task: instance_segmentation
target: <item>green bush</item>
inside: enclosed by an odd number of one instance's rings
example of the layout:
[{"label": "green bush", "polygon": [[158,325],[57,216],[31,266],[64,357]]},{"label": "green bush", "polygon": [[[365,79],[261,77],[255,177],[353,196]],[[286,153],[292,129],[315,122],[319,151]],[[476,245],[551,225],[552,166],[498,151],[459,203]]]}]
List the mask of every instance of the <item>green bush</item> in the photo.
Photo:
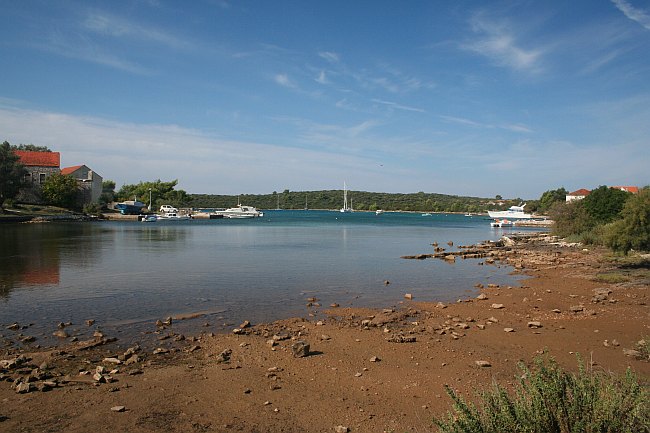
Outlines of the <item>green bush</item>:
[{"label": "green bush", "polygon": [[434,422],[442,433],[543,433],[650,432],[650,410],[648,390],[640,385],[635,375],[628,369],[623,377],[618,377],[586,370],[583,362],[579,360],[579,372],[575,374],[563,371],[552,359],[537,357],[533,372],[520,364],[523,374],[512,395],[495,383],[491,390],[478,393],[478,405],[466,401],[447,386],[447,391],[454,402],[454,411],[448,414],[446,420],[434,418]]},{"label": "green bush", "polygon": [[604,243],[615,251],[627,254],[631,250],[646,251],[650,250],[650,187],[645,187],[639,191],[639,193],[629,198],[621,212],[622,219],[616,221],[610,224],[605,227]]}]

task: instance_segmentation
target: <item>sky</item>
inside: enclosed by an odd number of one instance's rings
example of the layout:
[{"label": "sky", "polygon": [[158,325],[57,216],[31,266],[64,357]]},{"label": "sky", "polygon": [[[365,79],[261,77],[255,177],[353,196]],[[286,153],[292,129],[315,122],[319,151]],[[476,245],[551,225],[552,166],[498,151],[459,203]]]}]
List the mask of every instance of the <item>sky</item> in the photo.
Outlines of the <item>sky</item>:
[{"label": "sky", "polygon": [[84,0],[0,0],[3,29],[0,45],[0,138],[14,144],[35,144],[60,152],[62,167],[84,164],[119,186],[154,180],[178,180],[178,189],[197,194],[251,194],[338,189],[380,192],[427,192],[469,196],[535,199],[549,189],[650,184],[650,0],[444,1],[374,1]]}]

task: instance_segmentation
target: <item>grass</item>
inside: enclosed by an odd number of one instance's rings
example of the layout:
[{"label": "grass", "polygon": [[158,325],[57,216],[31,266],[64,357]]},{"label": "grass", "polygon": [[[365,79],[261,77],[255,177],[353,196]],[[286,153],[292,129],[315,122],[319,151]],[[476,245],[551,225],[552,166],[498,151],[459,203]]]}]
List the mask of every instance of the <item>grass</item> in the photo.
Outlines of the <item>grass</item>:
[{"label": "grass", "polygon": [[619,272],[610,272],[606,273],[600,273],[595,276],[592,280],[597,282],[614,284],[619,283],[629,282],[632,278],[630,276],[623,274]]},{"label": "grass", "polygon": [[650,361],[650,335],[647,335],[637,342],[637,349],[640,353],[641,354],[641,358],[646,361]]},{"label": "grass", "polygon": [[448,413],[446,419],[433,419],[440,431],[444,433],[543,433],[650,432],[650,393],[647,388],[640,384],[635,375],[628,369],[624,375],[619,377],[587,370],[579,358],[577,374],[563,371],[550,357],[537,357],[532,371],[520,364],[523,374],[512,395],[507,390],[495,383],[490,390],[477,393],[478,404],[467,402],[450,388],[446,389],[454,403],[452,412]]}]

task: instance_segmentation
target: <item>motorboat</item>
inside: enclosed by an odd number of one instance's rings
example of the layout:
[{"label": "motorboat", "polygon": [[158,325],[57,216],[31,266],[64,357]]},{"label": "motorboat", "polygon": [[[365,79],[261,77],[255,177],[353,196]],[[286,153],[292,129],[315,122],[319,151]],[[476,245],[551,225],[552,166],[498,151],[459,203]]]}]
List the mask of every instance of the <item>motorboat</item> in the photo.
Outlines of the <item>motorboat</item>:
[{"label": "motorboat", "polygon": [[189,215],[179,214],[176,212],[167,212],[156,216],[158,221],[175,221],[190,220],[191,216]]},{"label": "motorboat", "polygon": [[520,206],[511,206],[508,210],[502,211],[488,211],[489,217],[497,219],[531,219],[532,215],[524,212],[524,208],[526,204],[525,203]]},{"label": "motorboat", "polygon": [[141,220],[141,222],[156,222],[158,219],[158,215],[154,214],[147,214],[149,215],[144,215]]},{"label": "motorboat", "polygon": [[216,215],[221,215],[225,218],[236,219],[243,219],[261,217],[263,216],[263,212],[257,210],[255,207],[242,205],[235,206],[237,207],[230,208],[223,210],[217,210],[213,213]]},{"label": "motorboat", "polygon": [[122,202],[115,204],[115,208],[120,211],[121,214],[126,215],[136,215],[140,214],[142,210],[146,205],[145,203],[135,200],[130,200]]},{"label": "motorboat", "polygon": [[384,210],[379,209],[375,211],[375,213],[376,215],[380,215],[384,213]]},{"label": "motorboat", "polygon": [[424,213],[420,216],[429,217],[427,216],[432,216],[432,214],[430,213]]},{"label": "motorboat", "polygon": [[498,227],[500,228],[505,227],[511,227],[515,224],[513,222],[506,219],[496,219],[496,220],[490,223],[492,228],[493,227]]}]

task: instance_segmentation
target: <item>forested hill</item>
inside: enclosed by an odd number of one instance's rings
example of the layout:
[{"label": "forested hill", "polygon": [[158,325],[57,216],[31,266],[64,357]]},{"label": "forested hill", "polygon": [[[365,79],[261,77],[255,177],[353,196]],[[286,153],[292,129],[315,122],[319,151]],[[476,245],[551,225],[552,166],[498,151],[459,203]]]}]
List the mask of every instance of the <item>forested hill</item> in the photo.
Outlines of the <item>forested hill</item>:
[{"label": "forested hill", "polygon": [[[520,199],[508,200],[501,200],[473,197],[468,197],[420,192],[404,194],[370,192],[356,191],[348,191],[348,199],[354,210],[362,210],[373,211],[378,209],[389,210],[443,212],[484,212],[490,209],[507,207],[514,203],[519,205]],[[239,198],[240,204],[253,206],[259,209],[302,209],[306,207],[310,209],[340,209],[343,204],[343,190],[309,191],[303,191],[297,192],[285,190],[284,192],[261,195],[253,195],[249,194],[237,196],[223,195],[189,194],[189,206],[196,208],[224,208],[236,206]]]}]

